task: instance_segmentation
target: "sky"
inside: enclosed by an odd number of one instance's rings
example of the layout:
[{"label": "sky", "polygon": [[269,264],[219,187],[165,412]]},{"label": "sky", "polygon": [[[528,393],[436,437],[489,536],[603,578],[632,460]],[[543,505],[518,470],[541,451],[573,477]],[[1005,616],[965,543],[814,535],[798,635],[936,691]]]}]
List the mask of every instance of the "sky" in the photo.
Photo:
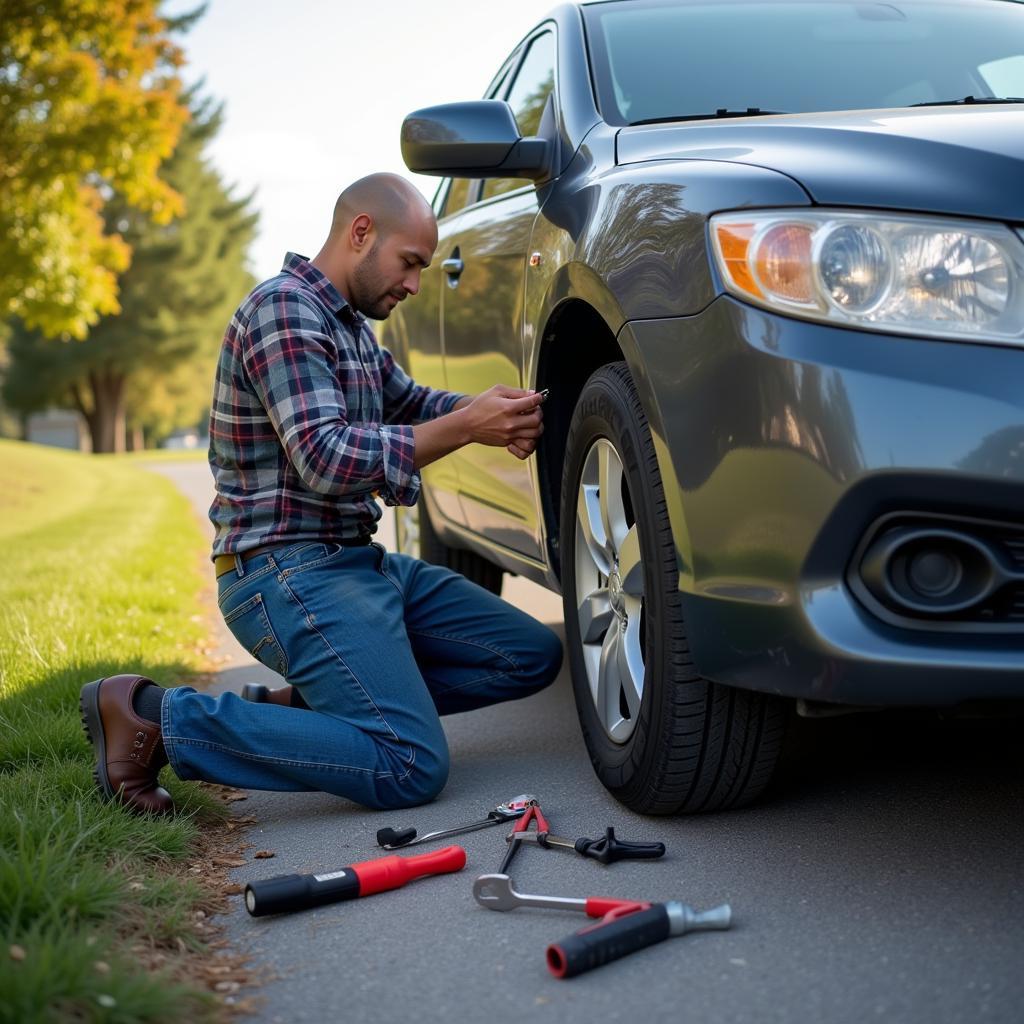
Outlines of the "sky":
[{"label": "sky", "polygon": [[[409,173],[400,156],[399,134],[403,117],[417,108],[438,103],[480,98],[497,70],[521,38],[557,5],[558,0],[375,0],[286,0],[210,0],[205,16],[180,40],[188,62],[182,73],[188,85],[204,78],[204,94],[224,103],[224,126],[208,149],[208,157],[239,195],[255,190],[254,206],[260,211],[260,233],[251,251],[250,266],[260,280],[278,273],[287,250],[312,257],[324,242],[336,197],[347,184],[375,170],[401,173],[431,199],[441,179]],[[200,0],[169,0],[162,9],[169,14],[193,9]]]}]

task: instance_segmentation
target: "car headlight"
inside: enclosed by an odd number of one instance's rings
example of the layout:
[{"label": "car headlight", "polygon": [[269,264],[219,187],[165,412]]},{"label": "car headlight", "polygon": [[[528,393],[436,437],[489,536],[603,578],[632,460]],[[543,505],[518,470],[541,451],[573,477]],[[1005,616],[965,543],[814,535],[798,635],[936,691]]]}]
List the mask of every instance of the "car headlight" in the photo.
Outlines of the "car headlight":
[{"label": "car headlight", "polygon": [[1005,226],[966,220],[832,210],[737,211],[715,215],[710,219],[712,247],[727,290],[744,299],[788,315],[871,330],[978,341],[1024,344],[1024,243]]}]

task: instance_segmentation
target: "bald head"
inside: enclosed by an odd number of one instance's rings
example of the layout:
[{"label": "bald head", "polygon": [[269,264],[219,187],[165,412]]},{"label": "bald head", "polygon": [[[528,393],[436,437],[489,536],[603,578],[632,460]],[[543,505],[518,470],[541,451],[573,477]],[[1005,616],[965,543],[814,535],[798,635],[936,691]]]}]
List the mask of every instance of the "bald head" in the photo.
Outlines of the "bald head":
[{"label": "bald head", "polygon": [[437,225],[431,206],[411,184],[397,174],[375,173],[358,180],[341,192],[335,205],[330,233],[321,251],[312,261],[333,283],[355,309],[377,319],[385,319],[397,303],[419,291],[420,271],[430,264],[437,242]]},{"label": "bald head", "polygon": [[381,172],[366,176],[349,185],[339,196],[335,205],[331,231],[332,235],[347,232],[355,219],[361,215],[367,215],[371,219],[379,235],[384,238],[399,226],[418,221],[433,221],[433,211],[419,191],[399,175]]}]

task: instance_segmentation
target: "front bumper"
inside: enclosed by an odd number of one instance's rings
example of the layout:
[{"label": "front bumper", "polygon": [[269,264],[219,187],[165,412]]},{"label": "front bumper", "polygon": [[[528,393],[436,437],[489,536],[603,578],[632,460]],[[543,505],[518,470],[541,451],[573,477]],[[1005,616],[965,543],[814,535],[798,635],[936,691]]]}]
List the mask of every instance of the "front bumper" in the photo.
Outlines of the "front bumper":
[{"label": "front bumper", "polygon": [[722,297],[694,317],[632,322],[623,328],[622,343],[637,374],[653,432],[678,555],[679,578],[693,658],[702,675],[728,685],[817,700],[867,705],[950,705],[970,700],[1024,697],[1024,621],[999,633],[893,625],[868,608],[849,586],[848,573],[857,546],[880,517],[893,512],[972,516],[1024,524],[1024,349],[904,338],[835,328],[783,318]]}]

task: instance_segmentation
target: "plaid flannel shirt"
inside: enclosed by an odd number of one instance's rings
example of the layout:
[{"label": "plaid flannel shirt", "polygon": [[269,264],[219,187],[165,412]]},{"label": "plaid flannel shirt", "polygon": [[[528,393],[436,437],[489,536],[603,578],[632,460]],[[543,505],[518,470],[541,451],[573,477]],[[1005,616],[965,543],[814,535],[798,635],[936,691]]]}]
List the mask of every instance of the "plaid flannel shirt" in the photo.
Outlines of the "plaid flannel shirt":
[{"label": "plaid flannel shirt", "polygon": [[257,286],[238,308],[226,331],[221,350],[211,406],[209,459],[217,492],[209,513],[216,531],[212,554],[234,553],[270,543],[309,540],[342,541],[373,533],[382,512],[375,499],[378,494],[389,505],[414,505],[421,483],[414,466],[413,425],[449,412],[463,395],[417,385],[377,342],[364,317],[355,311],[321,272],[302,257],[290,252],[279,275]]}]

